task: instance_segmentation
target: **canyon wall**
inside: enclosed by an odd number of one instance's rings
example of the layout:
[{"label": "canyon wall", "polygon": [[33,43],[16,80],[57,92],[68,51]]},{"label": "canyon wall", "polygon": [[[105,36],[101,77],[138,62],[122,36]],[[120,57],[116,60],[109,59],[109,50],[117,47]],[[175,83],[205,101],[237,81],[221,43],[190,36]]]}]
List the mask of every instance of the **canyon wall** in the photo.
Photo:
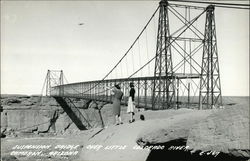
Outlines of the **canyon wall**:
[{"label": "canyon wall", "polygon": [[[58,135],[68,133],[75,133],[79,132],[79,130],[74,123],[62,108],[58,104],[54,98],[50,97],[31,96],[17,95],[2,95],[1,98],[1,104],[2,108],[1,117],[1,134],[4,136],[14,136],[21,135],[38,134],[42,135],[49,134]],[[100,118],[100,114],[97,107],[97,104],[93,103],[87,104],[87,101],[79,99],[73,99],[74,103],[92,127],[101,127],[102,123]],[[110,116],[112,111],[106,110],[104,115]]]}]

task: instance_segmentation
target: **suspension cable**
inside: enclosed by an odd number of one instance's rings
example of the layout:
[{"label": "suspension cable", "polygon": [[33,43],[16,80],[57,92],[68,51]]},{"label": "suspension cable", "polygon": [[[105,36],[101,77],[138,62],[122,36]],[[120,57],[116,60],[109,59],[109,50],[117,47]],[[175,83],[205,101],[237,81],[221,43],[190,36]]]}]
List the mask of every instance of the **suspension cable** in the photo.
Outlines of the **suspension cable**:
[{"label": "suspension cable", "polygon": [[[250,8],[245,8],[250,6],[249,4],[245,4],[227,3],[222,3],[212,2],[198,1],[180,0],[169,0],[167,1],[182,2],[195,3],[206,4],[210,4],[215,6],[216,7],[228,8],[239,9],[250,9]],[[148,25],[154,17],[156,12],[158,11],[159,7],[159,5],[149,20],[146,25],[140,33],[139,35],[132,44],[131,46],[114,67],[106,74],[102,80],[106,79],[121,62],[126,56],[133,47],[137,40],[139,40],[139,38],[147,27]],[[157,57],[157,55],[149,61],[143,66],[127,78],[130,78],[135,74],[142,69],[147,65],[153,60]],[[83,92],[81,92],[77,91],[82,94],[87,92],[92,89],[96,87],[99,84],[96,84],[96,85],[87,90]],[[176,33],[181,30],[179,28],[179,30],[174,33]],[[190,26],[186,28],[186,29],[190,27]],[[71,87],[71,88],[75,90],[75,89]],[[175,41],[174,39],[172,42]],[[183,32],[180,34],[181,35]],[[54,80],[53,78],[52,80]],[[236,7],[237,6],[239,7]]]},{"label": "suspension cable", "polygon": [[[184,33],[189,27],[190,29],[190,27],[200,16],[204,14],[206,10],[205,9],[202,13],[190,21],[186,27],[176,38],[171,41],[167,47],[169,47],[172,43],[176,41],[178,37]],[[160,53],[164,50],[164,49],[162,50],[152,58],[140,68],[132,74],[126,79],[129,79],[130,78],[136,74],[141,70],[155,59],[159,54]],[[108,90],[109,90],[111,89],[107,89],[101,92],[98,93],[102,93]],[[172,35],[169,36],[172,37]],[[181,28],[183,28],[182,26]],[[185,28],[185,25],[184,26]]]},{"label": "suspension cable", "polygon": [[[149,23],[152,19],[157,11],[158,11],[159,7],[158,7],[150,19],[147,24],[143,29],[142,31],[134,42],[129,49],[122,58],[110,72],[100,81],[102,81],[114,70],[121,61],[127,54],[131,49],[135,43],[139,38],[139,37],[146,28]],[[182,28],[187,27],[173,40],[172,41],[168,46],[169,46],[182,34],[198,19],[206,10],[205,9],[202,13],[190,21],[187,26],[185,25],[181,27],[178,31],[180,31]],[[147,65],[153,61],[162,51],[161,51],[157,54],[151,59],[136,71],[128,77],[128,79],[135,75],[137,73],[141,70]],[[95,85],[91,87],[87,90],[83,92],[80,92],[76,90],[79,94],[83,94],[89,91],[99,85],[101,83],[99,83],[95,84]],[[171,35],[170,36],[170,37],[174,36],[172,35],[177,33],[176,32]],[[104,91],[110,90],[111,89],[108,89]],[[75,90],[74,87],[73,89]]]},{"label": "suspension cable", "polygon": [[[113,71],[121,62],[126,56],[133,47],[139,38],[147,27],[155,15],[159,8],[159,5],[157,8],[146,24],[140,33],[134,41],[130,47],[125,53],[115,66],[104,76],[102,80],[105,80]],[[97,85],[96,83],[96,85],[87,90],[83,92],[82,93],[82,94],[87,92],[96,87]]]},{"label": "suspension cable", "polygon": [[215,5],[213,6],[223,8],[236,9],[248,9],[249,11],[250,8],[242,7],[237,7],[227,6]]},{"label": "suspension cable", "polygon": [[[202,13],[193,19],[191,20],[193,21],[189,22],[189,24],[186,28],[186,29],[181,32],[176,38],[169,43],[167,47],[169,47],[173,42],[177,40],[177,38],[181,35],[189,28],[190,28],[190,27],[200,16],[204,14],[206,10],[205,9]],[[151,59],[140,68],[135,72],[128,77],[129,78],[130,78],[140,71],[142,69],[156,58],[159,54],[160,53],[164,50],[164,49],[157,54]],[[172,35],[169,36],[172,37],[173,33]]]},{"label": "suspension cable", "polygon": [[[43,92],[48,78],[46,77],[48,77],[48,73],[47,73],[43,84],[41,92],[41,97],[43,94]],[[46,92],[45,96],[47,94]]]},{"label": "suspension cable", "polygon": [[107,73],[102,80],[104,80],[117,66],[124,58],[129,52],[139,38],[142,34],[148,25],[151,21],[152,19],[155,15],[159,8],[159,5],[151,17],[142,30],[135,40],[132,44],[131,46],[118,62],[110,71],[110,72]]},{"label": "suspension cable", "polygon": [[169,0],[167,1],[181,2],[196,3],[205,4],[218,5],[233,6],[245,6],[249,7],[250,5],[248,4],[243,4],[229,3],[223,3],[213,2],[199,1],[185,0]]}]

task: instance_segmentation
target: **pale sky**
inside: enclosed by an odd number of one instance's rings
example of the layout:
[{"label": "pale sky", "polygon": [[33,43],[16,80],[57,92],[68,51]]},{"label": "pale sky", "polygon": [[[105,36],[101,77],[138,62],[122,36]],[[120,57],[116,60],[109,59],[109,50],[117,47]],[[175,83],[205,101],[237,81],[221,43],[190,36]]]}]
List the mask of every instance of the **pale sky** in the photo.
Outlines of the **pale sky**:
[{"label": "pale sky", "polygon": [[[67,78],[70,83],[102,79],[107,73],[123,55],[130,46],[158,6],[158,1],[52,1],[1,1],[1,94],[40,94],[47,70],[63,70]],[[239,10],[216,8],[215,12],[218,49],[220,68],[222,91],[222,95],[227,96],[249,96],[249,10]],[[78,23],[85,23],[79,27]]]}]

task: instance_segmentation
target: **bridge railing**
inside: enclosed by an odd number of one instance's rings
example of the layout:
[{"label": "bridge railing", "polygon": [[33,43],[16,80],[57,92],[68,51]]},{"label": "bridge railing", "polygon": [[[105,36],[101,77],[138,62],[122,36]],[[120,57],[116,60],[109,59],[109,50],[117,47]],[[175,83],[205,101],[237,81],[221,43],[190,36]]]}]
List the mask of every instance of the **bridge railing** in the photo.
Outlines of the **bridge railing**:
[{"label": "bridge railing", "polygon": [[[123,104],[127,104],[129,93],[130,88],[129,85],[131,82],[134,84],[134,88],[136,92],[135,95],[135,105],[138,107],[142,107],[150,109],[152,108],[152,98],[154,85],[154,81],[158,79],[160,79],[156,77],[138,77],[134,78],[131,78],[103,80],[83,82],[67,84],[51,87],[51,96],[56,96],[67,97],[80,98],[98,101],[107,102],[112,102],[112,97],[111,90],[114,86],[115,84],[119,84],[121,88],[121,90],[124,94],[122,101]],[[170,79],[183,79],[188,77],[193,78],[199,78],[199,75],[185,76],[176,74]]]},{"label": "bridge railing", "polygon": [[153,86],[154,77],[142,77],[138,78],[134,78],[126,79],[128,78],[120,79],[104,80],[94,81],[82,82],[62,85],[51,87],[51,96],[71,97],[88,99],[97,101],[112,102],[112,97],[111,90],[114,86],[115,84],[119,84],[121,88],[121,90],[124,94],[122,101],[123,104],[126,104],[128,100],[129,93],[130,87],[129,89],[129,84],[132,82],[136,91],[135,98],[135,104],[138,106],[148,106],[152,103],[150,101],[152,96]]}]

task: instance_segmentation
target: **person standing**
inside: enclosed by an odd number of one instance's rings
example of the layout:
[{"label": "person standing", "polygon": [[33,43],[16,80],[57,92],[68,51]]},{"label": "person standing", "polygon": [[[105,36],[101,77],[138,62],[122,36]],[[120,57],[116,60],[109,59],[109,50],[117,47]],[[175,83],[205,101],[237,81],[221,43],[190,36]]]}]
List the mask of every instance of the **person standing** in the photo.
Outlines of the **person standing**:
[{"label": "person standing", "polygon": [[128,102],[127,113],[129,113],[131,117],[130,118],[129,123],[131,123],[135,121],[134,117],[133,119],[134,115],[134,112],[135,108],[134,101],[135,93],[134,84],[132,83],[130,83],[130,87],[129,96]]},{"label": "person standing", "polygon": [[123,96],[123,92],[119,89],[121,89],[119,85],[115,85],[114,88],[113,90],[112,88],[113,98],[113,112],[115,116],[116,125],[122,124],[120,113],[121,109],[121,101]]}]

